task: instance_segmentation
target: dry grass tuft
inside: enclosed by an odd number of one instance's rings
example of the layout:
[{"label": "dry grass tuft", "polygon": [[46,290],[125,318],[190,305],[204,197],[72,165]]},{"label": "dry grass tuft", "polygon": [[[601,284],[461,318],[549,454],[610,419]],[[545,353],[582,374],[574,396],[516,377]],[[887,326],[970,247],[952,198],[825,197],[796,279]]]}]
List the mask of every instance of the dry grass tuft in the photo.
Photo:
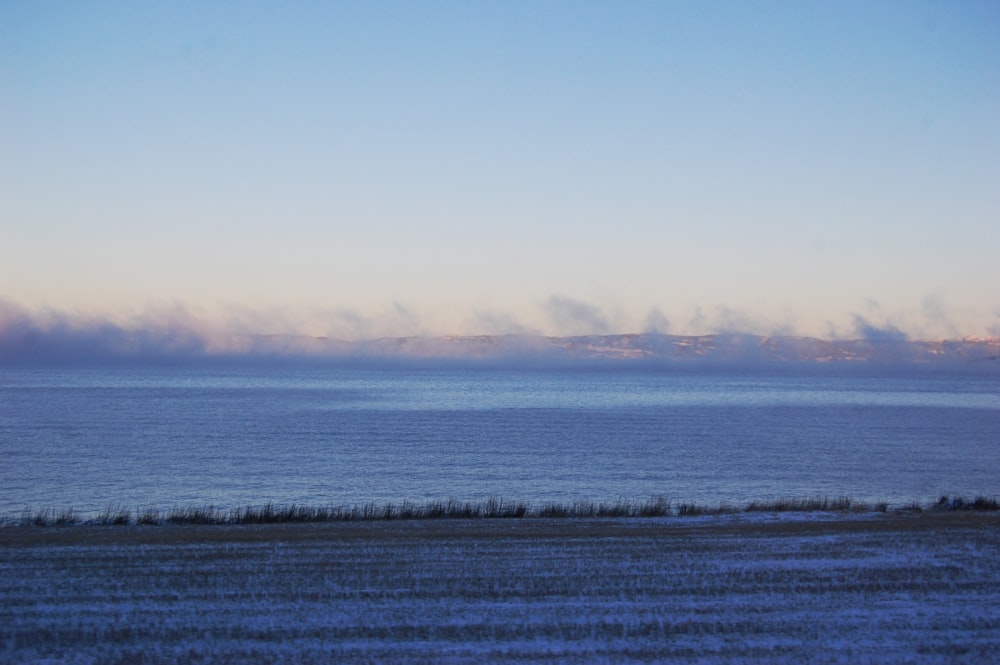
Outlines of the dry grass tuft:
[{"label": "dry grass tuft", "polygon": [[[151,506],[133,512],[121,506],[110,506],[94,518],[83,521],[72,508],[60,512],[47,508],[35,512],[25,509],[19,517],[0,519],[0,525],[39,526],[65,526],[83,523],[103,526],[120,525],[253,525],[299,523],[394,521],[399,520],[578,518],[637,518],[684,517],[741,513],[826,512],[847,513],[888,512],[889,504],[885,502],[869,503],[852,501],[849,497],[829,498],[786,498],[751,502],[739,508],[724,504],[712,505],[684,502],[673,504],[662,494],[641,502],[621,498],[609,503],[580,500],[570,503],[549,503],[533,506],[526,502],[491,497],[483,501],[434,500],[421,504],[407,501],[380,503],[372,502],[342,506],[279,505],[269,502],[259,506],[248,506],[225,511],[215,507],[176,507],[165,512]],[[943,496],[927,509],[938,511],[998,511],[1000,507],[996,498],[981,496],[970,499]],[[895,508],[894,512],[922,512],[925,508],[917,501]]]}]

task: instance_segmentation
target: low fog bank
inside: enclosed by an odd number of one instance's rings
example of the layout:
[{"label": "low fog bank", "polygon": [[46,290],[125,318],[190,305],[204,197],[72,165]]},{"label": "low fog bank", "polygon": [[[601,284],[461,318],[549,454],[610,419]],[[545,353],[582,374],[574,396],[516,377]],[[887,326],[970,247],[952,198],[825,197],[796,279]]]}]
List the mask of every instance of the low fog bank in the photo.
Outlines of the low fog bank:
[{"label": "low fog bank", "polygon": [[1000,371],[1000,338],[971,338],[943,341],[911,340],[899,335],[874,334],[860,339],[830,340],[792,336],[764,336],[729,332],[703,335],[672,335],[661,333],[581,335],[558,337],[529,334],[426,337],[395,337],[357,341],[288,334],[262,335],[208,324],[183,312],[143,320],[131,327],[107,319],[52,313],[38,314],[0,302],[0,364],[11,366],[63,366],[67,365],[260,363],[436,366],[455,365],[530,367],[588,366],[685,367],[720,366],[867,366],[932,367]]}]

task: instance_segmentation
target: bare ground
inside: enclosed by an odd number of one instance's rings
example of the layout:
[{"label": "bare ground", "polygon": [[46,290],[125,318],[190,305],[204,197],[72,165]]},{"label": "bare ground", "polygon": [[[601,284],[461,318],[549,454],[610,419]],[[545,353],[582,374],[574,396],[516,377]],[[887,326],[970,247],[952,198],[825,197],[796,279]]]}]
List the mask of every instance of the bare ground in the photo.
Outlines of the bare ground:
[{"label": "bare ground", "polygon": [[88,663],[245,662],[909,662],[1000,662],[1000,514],[931,513],[894,515],[802,515],[643,519],[546,519],[340,523],[245,526],[8,527],[0,529],[0,661]]}]

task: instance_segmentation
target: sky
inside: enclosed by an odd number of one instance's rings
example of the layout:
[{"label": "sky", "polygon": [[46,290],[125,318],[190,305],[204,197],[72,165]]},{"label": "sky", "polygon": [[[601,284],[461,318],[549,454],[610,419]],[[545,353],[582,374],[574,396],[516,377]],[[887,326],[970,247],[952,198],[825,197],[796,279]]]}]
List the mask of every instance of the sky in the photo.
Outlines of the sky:
[{"label": "sky", "polygon": [[1000,335],[1000,7],[996,2],[250,2],[2,2],[0,6],[0,319],[109,321],[119,326],[209,325],[240,332],[309,334],[351,339],[404,335],[533,333],[555,335],[639,332],[797,334],[839,339],[889,333],[920,339]]}]

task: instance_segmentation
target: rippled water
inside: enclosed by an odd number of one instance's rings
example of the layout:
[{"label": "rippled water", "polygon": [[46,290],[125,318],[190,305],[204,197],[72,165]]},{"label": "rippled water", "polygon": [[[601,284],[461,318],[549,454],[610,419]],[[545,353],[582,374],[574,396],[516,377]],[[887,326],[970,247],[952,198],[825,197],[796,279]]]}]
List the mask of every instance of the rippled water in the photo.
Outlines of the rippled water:
[{"label": "rippled water", "polygon": [[758,498],[847,495],[859,500],[929,501],[941,495],[1000,494],[1000,376],[916,376],[585,370],[512,371],[443,370],[120,368],[104,370],[0,370],[0,514],[47,507],[93,512],[109,507],[238,506],[269,502],[327,504],[499,496],[531,502],[632,499],[663,495],[675,501],[743,503]]}]

